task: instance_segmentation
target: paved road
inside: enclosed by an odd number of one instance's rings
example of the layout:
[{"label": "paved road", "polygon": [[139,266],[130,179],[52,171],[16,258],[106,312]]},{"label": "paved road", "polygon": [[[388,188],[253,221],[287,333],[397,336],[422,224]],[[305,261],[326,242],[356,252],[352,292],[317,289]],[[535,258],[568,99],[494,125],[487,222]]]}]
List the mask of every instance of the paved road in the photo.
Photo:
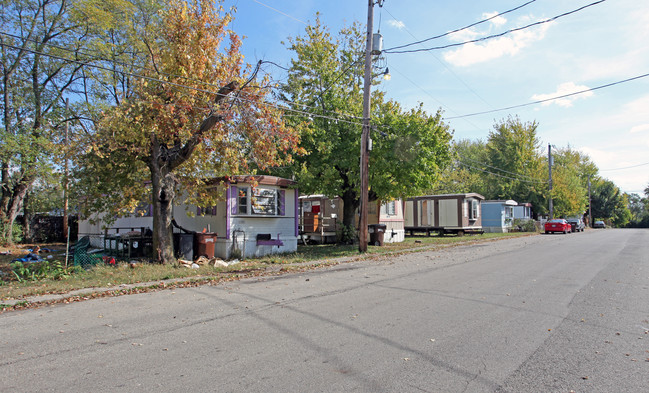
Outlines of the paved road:
[{"label": "paved road", "polygon": [[265,279],[94,300],[0,315],[0,392],[135,392],[140,391],[251,392],[641,392],[649,389],[649,230],[606,230],[566,235],[542,235],[342,265],[331,269]]}]

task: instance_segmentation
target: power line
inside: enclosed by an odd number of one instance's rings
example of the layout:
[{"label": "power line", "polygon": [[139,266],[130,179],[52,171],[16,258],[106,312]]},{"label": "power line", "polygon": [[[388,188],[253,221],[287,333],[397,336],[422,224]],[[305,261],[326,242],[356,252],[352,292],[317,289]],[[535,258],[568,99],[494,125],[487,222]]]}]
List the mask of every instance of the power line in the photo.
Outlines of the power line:
[{"label": "power line", "polygon": [[[139,74],[132,72],[112,69],[104,66],[91,63],[95,60],[76,60],[63,57],[16,46],[4,43],[0,43],[0,45],[17,50],[23,50],[30,53],[49,57],[68,62],[112,72],[160,83],[165,84],[179,88],[184,88],[208,94],[219,95],[219,93],[214,91],[198,88]],[[352,122],[344,119],[329,116],[319,115],[309,112],[292,109],[280,106],[267,101],[263,101],[268,105],[277,109],[290,111],[308,116],[338,121],[361,126],[363,124]],[[297,103],[280,99],[275,100],[293,106],[299,106],[305,108],[310,108],[316,110],[321,110],[320,108],[312,107]],[[219,87],[219,86],[185,77],[179,76],[181,78],[214,87]],[[356,116],[342,113],[338,114],[349,118],[362,119]],[[237,99],[248,102],[252,102],[252,100],[247,100],[237,96]],[[169,75],[161,74],[162,75],[174,77],[175,75],[167,74]],[[243,92],[244,96],[249,93]],[[111,62],[110,60],[104,59],[106,61]],[[151,70],[144,67],[145,70]],[[115,64],[119,64],[117,61]]]},{"label": "power line", "polygon": [[649,162],[645,163],[630,166],[618,168],[610,169],[600,170],[600,172],[611,171],[621,170],[634,168],[642,166],[649,165]]},{"label": "power line", "polygon": [[[185,76],[160,71],[145,66],[114,59],[110,59],[103,57],[98,57],[84,51],[71,49],[51,43],[46,43],[33,39],[24,38],[13,34],[0,31],[0,35],[4,35],[10,37],[37,44],[41,44],[77,55],[78,54],[90,57],[84,60],[86,65],[91,66],[90,62],[102,61],[117,65],[139,69],[146,71],[173,78],[177,78],[207,86],[219,89],[222,86]],[[75,60],[26,49],[28,52],[53,57],[62,60],[72,62],[78,62],[82,60]],[[102,68],[100,65],[95,67],[112,72],[120,73],[124,75],[145,77],[139,74],[131,74],[117,70]],[[259,60],[260,64],[268,63],[283,69],[288,70],[288,69],[271,61]],[[21,48],[12,47],[15,49],[21,50]],[[160,80],[158,82],[164,82]]]},{"label": "power line", "polygon": [[510,174],[518,177],[521,181],[525,181],[524,178],[528,179],[532,182],[536,182],[545,183],[545,181],[539,181],[539,180],[529,176],[516,173],[512,172],[496,167],[483,163],[479,161],[475,160],[465,157],[460,156],[461,159],[471,161],[480,165]]},{"label": "power line", "polygon": [[[0,45],[17,50],[24,50],[30,53],[37,54],[54,58],[76,64],[102,69],[107,71],[120,73],[126,75],[151,81],[170,85],[175,87],[188,89],[208,94],[220,95],[220,93],[167,81],[162,80],[155,78],[124,71],[114,70],[98,65],[82,61],[65,58],[63,57],[18,47],[0,42]],[[310,117],[314,117],[361,126],[362,124],[335,117],[325,116],[280,106],[264,100],[265,104],[282,111],[288,111],[301,114]],[[249,102],[253,102],[252,100],[244,99],[237,97],[238,100]],[[293,105],[299,105],[301,104],[291,103]],[[204,108],[207,110],[211,108]]]},{"label": "power line", "polygon": [[479,115],[492,113],[507,110],[528,106],[564,98],[581,94],[605,88],[624,83],[643,78],[649,76],[649,73],[648,73],[626,79],[599,86],[592,88],[586,89],[579,91],[550,98],[512,106],[486,111],[467,114],[459,116],[450,117],[444,118],[447,120],[456,119]]},{"label": "power line", "polygon": [[455,161],[458,163],[462,165],[479,171],[497,176],[513,180],[530,183],[533,183],[544,184],[548,182],[544,181],[537,181],[539,180],[534,181],[526,180],[503,175],[485,170],[481,168],[475,167],[469,164],[467,164],[461,161]]},{"label": "power line", "polygon": [[497,14],[491,17],[482,20],[461,28],[457,29],[435,36],[414,42],[398,46],[393,47],[388,49],[389,50],[399,49],[419,44],[450,35],[454,33],[459,32],[489,21],[500,16],[510,13],[526,6],[536,1],[537,0],[531,0],[519,6]]},{"label": "power line", "polygon": [[511,33],[554,21],[560,18],[577,12],[589,7],[605,2],[607,0],[599,0],[599,1],[586,5],[574,10],[558,15],[554,17],[533,23],[527,25],[522,27],[511,29],[501,33],[463,42],[427,48],[406,50],[394,50],[391,48],[383,51],[387,53],[410,53],[445,49],[453,47],[462,46],[471,43],[479,42],[504,36]]},{"label": "power line", "polygon": [[[489,106],[492,105],[484,99],[472,88],[462,79],[444,62],[443,62],[438,58],[432,52],[428,52],[434,59],[444,67],[453,75],[470,91],[477,97],[482,101]],[[456,112],[444,104],[422,88],[421,86],[416,84],[411,80],[403,74],[399,72],[400,76],[401,75],[412,84],[417,87],[423,91],[432,98],[440,103],[441,105],[446,107],[453,112]],[[405,28],[406,32],[411,36],[416,39],[417,39],[414,35],[409,29]],[[398,20],[386,9],[386,12],[396,21]],[[466,121],[477,129],[479,128],[471,123],[472,122]]]},{"label": "power line", "polygon": [[257,0],[252,0],[256,3],[261,5],[278,13],[285,16],[290,18],[301,23],[305,25],[308,25],[308,23],[301,20],[283,12],[268,5],[261,2]]},{"label": "power line", "polygon": [[[127,71],[113,69],[93,63],[94,60],[76,60],[52,54],[15,46],[0,42],[0,46],[2,46],[16,50],[23,50],[30,53],[53,58],[70,63],[78,64],[82,66],[90,67],[143,79],[150,81],[169,85],[177,88],[188,89],[212,95],[220,95],[220,93],[213,91],[164,80]],[[310,118],[318,118],[330,121],[339,122],[362,127],[362,123],[348,120],[344,118],[324,115],[279,105],[275,103],[264,100],[264,104],[284,112],[290,112]],[[331,112],[315,107],[280,99],[275,99],[275,101],[296,107],[307,108],[324,112],[324,113]],[[343,113],[332,112],[337,116],[343,116],[348,118],[362,120],[361,117]],[[182,78],[215,87],[219,86],[180,76]],[[254,101],[236,96],[235,100],[255,103]],[[191,105],[192,108],[210,110],[211,108]],[[267,61],[259,61],[257,68],[262,63]],[[176,105],[173,102],[164,105]],[[110,62],[112,61],[104,58],[104,61]],[[146,70],[151,70],[144,67],[140,67]],[[175,75],[168,74],[168,76],[174,77]],[[374,127],[378,130],[378,125]],[[64,47],[60,49],[66,50]]]}]

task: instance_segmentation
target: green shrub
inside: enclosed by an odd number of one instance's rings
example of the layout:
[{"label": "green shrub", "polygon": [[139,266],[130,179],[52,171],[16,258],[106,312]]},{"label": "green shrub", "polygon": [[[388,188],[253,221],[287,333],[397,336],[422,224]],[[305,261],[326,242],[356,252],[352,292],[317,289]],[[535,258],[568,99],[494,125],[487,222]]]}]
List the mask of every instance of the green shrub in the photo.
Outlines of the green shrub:
[{"label": "green shrub", "polygon": [[351,225],[340,224],[336,232],[337,238],[337,243],[342,244],[353,244],[357,237],[357,232],[355,226]]},{"label": "green shrub", "polygon": [[59,280],[68,278],[75,274],[83,271],[82,267],[76,266],[64,267],[61,261],[56,260],[54,261],[46,261],[29,263],[25,263],[17,261],[11,264],[12,271],[14,275],[19,282],[30,281],[34,281],[44,279],[48,279]]},{"label": "green shrub", "polygon": [[526,232],[535,232],[536,228],[535,221],[530,219],[514,219],[512,224],[512,228],[519,230],[517,231]]},{"label": "green shrub", "polygon": [[0,221],[0,244],[5,245],[11,243],[18,243],[22,242],[23,238],[23,233],[22,226],[15,221],[12,230],[11,239],[4,238],[5,230],[6,225],[8,225],[6,222]]}]

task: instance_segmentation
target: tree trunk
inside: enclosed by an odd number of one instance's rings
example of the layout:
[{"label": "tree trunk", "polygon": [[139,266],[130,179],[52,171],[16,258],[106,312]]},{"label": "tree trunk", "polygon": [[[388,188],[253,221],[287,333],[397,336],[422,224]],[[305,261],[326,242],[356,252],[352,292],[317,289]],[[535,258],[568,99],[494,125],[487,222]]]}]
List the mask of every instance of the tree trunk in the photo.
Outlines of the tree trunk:
[{"label": "tree trunk", "polygon": [[154,258],[159,262],[165,264],[175,263],[176,261],[173,250],[172,216],[173,212],[173,202],[175,195],[175,182],[171,174],[166,172],[153,159],[150,167],[152,184],[153,224],[153,237],[152,242],[153,246]]},{"label": "tree trunk", "polygon": [[23,200],[23,243],[32,243],[33,237],[31,231],[31,219],[33,215],[29,209],[29,199],[31,193],[27,192]]},{"label": "tree trunk", "polygon": [[359,199],[355,190],[349,189],[343,193],[341,197],[343,202],[343,224],[348,227],[356,227],[356,211],[359,206]]},{"label": "tree trunk", "polygon": [[16,184],[13,189],[11,195],[7,208],[7,210],[1,213],[3,224],[3,231],[2,236],[5,240],[7,244],[12,245],[14,244],[13,233],[13,227],[16,219],[21,209],[24,198],[33,182],[33,179],[29,178],[30,179],[23,179]]}]

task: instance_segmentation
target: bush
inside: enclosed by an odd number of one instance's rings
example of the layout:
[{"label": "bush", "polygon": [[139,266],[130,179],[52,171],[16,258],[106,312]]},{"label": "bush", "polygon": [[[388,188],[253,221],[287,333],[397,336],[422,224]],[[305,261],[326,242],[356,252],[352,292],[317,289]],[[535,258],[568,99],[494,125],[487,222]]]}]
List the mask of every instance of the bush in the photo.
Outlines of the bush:
[{"label": "bush", "polygon": [[[0,245],[6,245],[10,243],[18,243],[22,242],[23,238],[23,233],[22,226],[15,222],[14,223],[11,238],[12,239],[0,238]],[[0,221],[0,234],[4,234],[7,223]]]},{"label": "bush", "polygon": [[82,267],[76,266],[64,267],[60,261],[48,261],[29,263],[25,263],[17,261],[11,264],[12,271],[14,275],[19,282],[30,281],[34,281],[44,279],[48,279],[59,280],[71,277],[72,275],[83,271]]},{"label": "bush", "polygon": [[357,237],[357,232],[355,226],[351,225],[340,224],[336,232],[337,238],[337,243],[342,244],[353,244]]},{"label": "bush", "polygon": [[536,228],[535,221],[530,219],[514,219],[512,224],[512,228],[516,229],[521,232],[535,232]]}]

